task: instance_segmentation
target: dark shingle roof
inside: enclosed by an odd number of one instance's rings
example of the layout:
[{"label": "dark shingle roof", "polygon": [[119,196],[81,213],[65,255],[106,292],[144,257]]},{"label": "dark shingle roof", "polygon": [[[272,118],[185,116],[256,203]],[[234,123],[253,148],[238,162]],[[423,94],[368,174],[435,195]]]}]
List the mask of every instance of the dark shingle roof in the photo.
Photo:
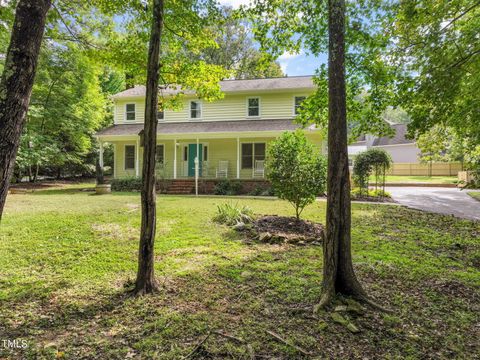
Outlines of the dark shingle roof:
[{"label": "dark shingle roof", "polygon": [[[228,80],[220,81],[221,90],[226,93],[233,92],[251,91],[274,90],[303,89],[314,89],[315,87],[311,76],[295,76],[293,77],[269,78],[262,79],[240,80]],[[113,96],[113,98],[117,98],[140,97],[145,96],[145,85],[138,85],[133,88],[128,89]],[[169,88],[161,90],[164,94],[173,94],[179,92],[181,88]],[[193,93],[193,92],[186,90],[185,93]]]},{"label": "dark shingle roof", "polygon": [[[290,119],[274,119],[272,120],[248,120],[226,121],[214,121],[204,122],[200,121],[196,122],[191,121],[187,122],[162,122],[158,123],[157,132],[159,134],[215,133],[232,132],[246,132],[269,131],[281,131],[294,130],[302,126],[296,124]],[[143,130],[144,124],[117,124],[98,132],[96,136],[118,136],[137,135]]]},{"label": "dark shingle roof", "polygon": [[406,139],[407,129],[407,124],[395,124],[390,126],[395,130],[395,135],[391,138],[387,136],[376,138],[373,143],[373,146],[396,145],[413,143],[416,142],[412,139]]}]

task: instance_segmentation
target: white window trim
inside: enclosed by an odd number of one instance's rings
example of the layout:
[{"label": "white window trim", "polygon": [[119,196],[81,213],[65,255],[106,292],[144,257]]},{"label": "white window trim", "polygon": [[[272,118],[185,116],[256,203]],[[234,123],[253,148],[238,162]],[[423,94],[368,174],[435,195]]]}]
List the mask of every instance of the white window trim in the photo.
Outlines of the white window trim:
[{"label": "white window trim", "polygon": [[243,159],[242,145],[245,144],[252,144],[252,169],[253,169],[254,168],[255,154],[255,144],[265,144],[265,159],[267,156],[267,149],[268,145],[267,141],[241,141],[240,144],[240,170],[251,170],[251,169],[245,168],[243,168],[242,157]]},{"label": "white window trim", "polygon": [[[246,118],[255,119],[261,118],[261,112],[262,114],[261,107],[261,97],[259,96],[252,96],[246,98]],[[258,106],[259,114],[255,116],[249,116],[249,100],[252,99],[258,99]]]},{"label": "white window trim", "polygon": [[[124,121],[127,122],[135,122],[137,121],[136,110],[137,108],[136,103],[125,103]],[[127,107],[129,105],[134,105],[134,113],[135,117],[134,120],[128,120],[127,117],[127,112],[128,114]]]},{"label": "white window trim", "polygon": [[[124,156],[123,163],[125,172],[126,171],[136,170],[136,161],[137,153],[136,144],[125,144],[124,147]],[[126,165],[126,147],[128,146],[133,146],[134,148],[134,164],[133,168],[127,168]]]},{"label": "white window trim", "polygon": [[299,97],[305,97],[305,99],[309,96],[305,94],[297,94],[293,96],[293,103],[292,114],[294,117],[298,115],[295,110],[296,110],[295,104],[296,102],[296,98]]},{"label": "white window trim", "polygon": [[[198,121],[203,119],[203,104],[201,100],[190,100],[188,103],[188,119],[191,121]],[[191,104],[192,102],[196,102],[199,104],[200,108],[200,117],[194,118],[191,117]]]}]

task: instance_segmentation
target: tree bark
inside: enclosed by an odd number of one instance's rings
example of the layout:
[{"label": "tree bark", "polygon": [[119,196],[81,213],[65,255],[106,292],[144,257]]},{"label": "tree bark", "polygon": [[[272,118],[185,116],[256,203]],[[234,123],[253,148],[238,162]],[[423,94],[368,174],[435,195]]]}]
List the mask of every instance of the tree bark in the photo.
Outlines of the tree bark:
[{"label": "tree bark", "polygon": [[347,144],[346,94],[345,75],[345,0],[329,0],[329,56],[328,65],[329,107],[328,136],[328,160],[326,237],[323,247],[324,254],[322,294],[319,307],[327,306],[338,292],[359,298],[365,298],[366,294],[357,279],[353,267],[351,253],[351,214],[350,191]]},{"label": "tree bark", "polygon": [[156,200],[155,185],[156,181],[155,176],[157,124],[158,91],[159,73],[159,59],[163,24],[164,4],[163,0],[154,0],[153,5],[153,15],[148,57],[145,113],[144,134],[144,147],[142,177],[143,184],[141,196],[142,210],[141,232],[140,239],[138,269],[135,290],[135,294],[140,295],[153,292],[157,289],[157,285],[154,275],[154,245],[156,226]]},{"label": "tree bark", "polygon": [[36,72],[39,52],[45,27],[46,16],[51,4],[51,0],[19,0],[17,7],[10,42],[7,52],[5,67],[0,82],[0,206],[0,221],[2,215],[19,145],[20,138],[25,122],[26,114],[28,110],[32,88]]}]

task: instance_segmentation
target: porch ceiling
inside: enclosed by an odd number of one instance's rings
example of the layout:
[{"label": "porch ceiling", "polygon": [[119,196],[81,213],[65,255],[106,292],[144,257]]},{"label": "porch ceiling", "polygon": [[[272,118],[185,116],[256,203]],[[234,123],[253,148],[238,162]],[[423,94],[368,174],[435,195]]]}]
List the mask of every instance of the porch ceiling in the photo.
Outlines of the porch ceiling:
[{"label": "porch ceiling", "polygon": [[[201,135],[224,135],[233,137],[243,134],[260,133],[262,134],[276,132],[291,131],[301,127],[300,125],[294,123],[292,119],[265,119],[260,120],[247,120],[225,121],[210,121],[166,122],[158,122],[157,135],[176,136],[192,135],[196,134]],[[95,135],[98,137],[126,136],[139,135],[143,130],[143,124],[117,124],[100,131]],[[315,130],[315,126],[310,126],[307,130]]]}]

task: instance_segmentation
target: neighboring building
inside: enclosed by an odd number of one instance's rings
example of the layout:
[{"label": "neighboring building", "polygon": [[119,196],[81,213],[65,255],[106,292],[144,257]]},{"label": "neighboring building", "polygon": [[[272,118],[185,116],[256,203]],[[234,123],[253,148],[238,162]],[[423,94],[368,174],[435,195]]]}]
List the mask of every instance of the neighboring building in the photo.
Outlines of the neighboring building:
[{"label": "neighboring building", "polygon": [[[227,80],[221,82],[221,88],[225,95],[223,99],[211,102],[199,99],[191,93],[184,96],[182,109],[177,111],[167,110],[158,113],[157,159],[164,178],[173,179],[184,179],[193,178],[195,174],[195,159],[198,153],[200,177],[207,179],[227,178],[244,180],[251,179],[260,179],[264,177],[264,161],[269,142],[276,138],[284,131],[293,131],[300,127],[293,122],[298,107],[302,100],[316,89],[310,76],[244,80]],[[114,177],[141,176],[143,150],[141,136],[143,128],[145,105],[145,86],[136,86],[113,96],[115,109],[114,114],[114,125],[96,133],[102,151],[104,143],[112,143],[114,150]],[[304,130],[308,138],[322,150],[323,143],[320,130],[312,126]],[[162,90],[164,95],[173,94],[174,90]]]},{"label": "neighboring building", "polygon": [[418,163],[421,151],[416,145],[415,141],[406,137],[407,131],[407,125],[403,124],[394,124],[390,126],[395,130],[395,135],[392,137],[384,136],[386,137],[377,137],[370,135],[363,136],[348,147],[348,151],[350,160],[354,159],[357,154],[371,148],[383,149],[390,154],[394,163]]}]

